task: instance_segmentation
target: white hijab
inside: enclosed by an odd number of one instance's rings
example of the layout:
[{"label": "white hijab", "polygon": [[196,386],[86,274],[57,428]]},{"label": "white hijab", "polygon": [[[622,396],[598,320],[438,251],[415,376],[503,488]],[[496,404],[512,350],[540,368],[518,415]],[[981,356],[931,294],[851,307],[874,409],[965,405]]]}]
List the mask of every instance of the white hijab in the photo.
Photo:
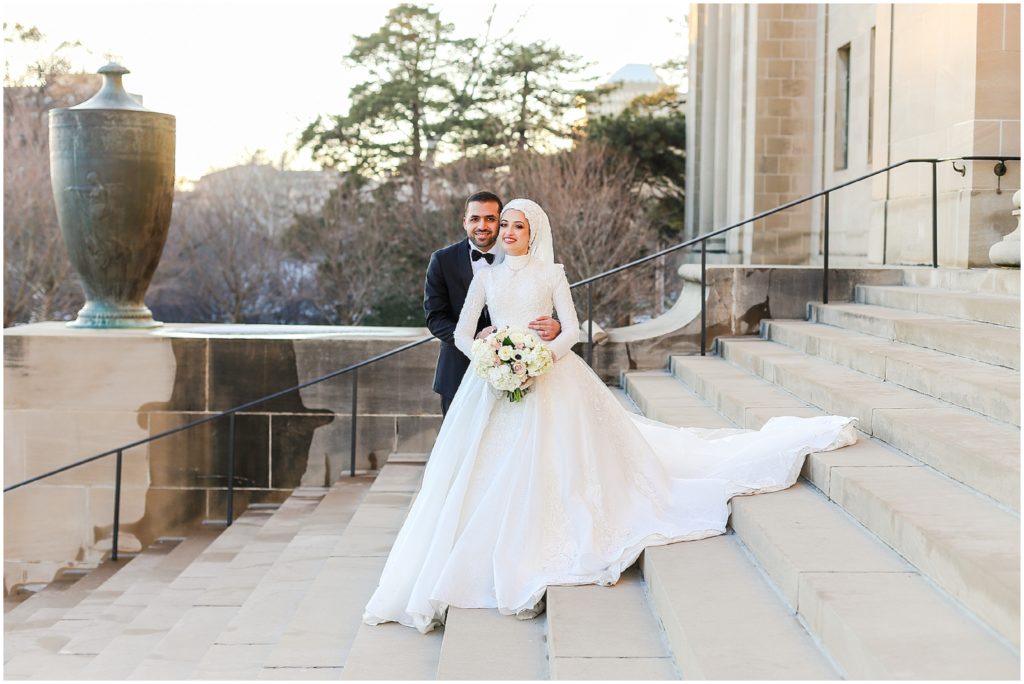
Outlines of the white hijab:
[{"label": "white hijab", "polygon": [[512,200],[505,205],[502,211],[502,217],[508,210],[517,210],[523,212],[529,224],[530,230],[529,255],[535,260],[541,263],[554,264],[552,232],[547,214],[537,203],[528,199],[518,198]]}]

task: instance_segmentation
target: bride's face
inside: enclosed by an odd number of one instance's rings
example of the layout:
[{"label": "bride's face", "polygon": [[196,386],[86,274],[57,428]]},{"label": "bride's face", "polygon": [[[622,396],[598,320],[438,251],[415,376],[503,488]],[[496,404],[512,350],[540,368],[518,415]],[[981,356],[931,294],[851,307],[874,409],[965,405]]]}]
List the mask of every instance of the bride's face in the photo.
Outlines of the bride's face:
[{"label": "bride's face", "polygon": [[507,255],[514,256],[522,256],[527,254],[529,249],[530,230],[529,223],[522,211],[516,210],[508,210],[502,214],[499,226],[501,240]]}]

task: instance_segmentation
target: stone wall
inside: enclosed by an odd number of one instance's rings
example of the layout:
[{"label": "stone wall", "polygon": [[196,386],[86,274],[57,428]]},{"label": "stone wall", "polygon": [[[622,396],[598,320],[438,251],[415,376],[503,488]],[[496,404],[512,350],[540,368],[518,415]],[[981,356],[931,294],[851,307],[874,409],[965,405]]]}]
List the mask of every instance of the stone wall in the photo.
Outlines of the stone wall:
[{"label": "stone wall", "polygon": [[[876,94],[878,109],[876,159],[898,161],[908,157],[1005,154],[1020,155],[1020,6],[1011,4],[897,5],[878,6],[879,64]],[[965,176],[960,176],[948,162],[938,168],[939,263],[960,267],[988,265],[988,247],[1014,228],[1009,197],[1020,185],[1020,164],[1008,163],[1009,174],[998,183],[1004,192],[998,192],[992,162],[967,163]],[[875,213],[886,213],[888,231],[880,221],[873,221],[871,253],[891,263],[928,263],[931,257],[931,167],[922,166],[900,170],[874,184]]]},{"label": "stone wall", "polygon": [[[814,190],[812,180],[814,104],[813,100],[814,50],[817,6],[805,4],[764,4],[757,7],[757,58],[756,113],[754,199],[754,213],[760,213],[807,195]],[[812,204],[805,203],[753,224],[752,244],[748,264],[806,264],[812,253],[810,234]]]},{"label": "stone wall", "polygon": [[[878,35],[876,24],[876,6],[860,4],[828,4],[819,13],[817,29],[819,34],[816,47],[815,100],[819,104],[816,108],[814,169],[815,189],[833,186],[869,173],[878,160],[873,142],[880,133],[873,123],[872,111],[877,109],[878,93],[872,94],[872,85],[877,82],[879,64],[873,55],[873,46],[886,37]],[[872,182],[864,181],[830,195],[830,263],[840,263],[852,259],[862,261],[867,252],[872,219]],[[841,103],[835,92],[839,75],[839,50],[849,49],[849,103],[846,126],[848,139],[846,167],[835,157],[839,120],[837,109]],[[816,215],[814,225],[814,239],[822,252],[822,219]]]},{"label": "stone wall", "polygon": [[[815,29],[819,6],[803,4],[718,5],[700,4],[691,7],[691,72],[687,114],[691,123],[688,144],[686,234],[691,237],[721,228],[812,192],[814,109]],[[745,263],[803,264],[811,260],[814,247],[811,241],[815,205],[803,205],[713,239],[710,247],[737,257],[712,261],[741,261]]]},{"label": "stone wall", "polygon": [[[172,324],[155,331],[71,331],[58,322],[8,328],[4,332],[4,476],[6,486],[99,452],[138,440],[305,381],[429,335],[425,329],[341,328],[306,326],[231,326]],[[342,376],[239,413],[236,419],[235,514],[249,503],[281,501],[298,485],[326,486],[349,470],[351,430],[351,377]],[[113,503],[113,456],[5,494],[5,585],[50,580],[58,567],[95,563],[110,546]],[[129,550],[162,534],[175,534],[204,519],[222,518],[226,511],[228,422],[226,418],[124,452],[121,549]],[[431,389],[438,344],[434,341],[359,372],[357,470],[379,467],[391,452],[428,452],[441,422],[438,399]]]},{"label": "stone wall", "polygon": [[[691,73],[688,99],[687,236],[709,232],[806,194],[841,183],[907,158],[1020,154],[1020,6],[1016,4],[696,4],[691,7],[690,36]],[[931,166],[915,164],[838,191],[830,197],[830,257],[835,265],[931,263],[932,244]],[[987,266],[989,247],[1014,228],[1010,198],[1020,184],[1020,163],[1012,161],[1001,181],[992,172],[993,162],[974,162],[961,177],[948,162],[937,168],[939,264],[956,267]],[[789,264],[820,263],[823,244],[823,201],[816,200],[716,240],[714,246],[727,253],[716,261]],[[840,50],[849,56],[846,164],[837,156],[842,80],[838,66]]]}]

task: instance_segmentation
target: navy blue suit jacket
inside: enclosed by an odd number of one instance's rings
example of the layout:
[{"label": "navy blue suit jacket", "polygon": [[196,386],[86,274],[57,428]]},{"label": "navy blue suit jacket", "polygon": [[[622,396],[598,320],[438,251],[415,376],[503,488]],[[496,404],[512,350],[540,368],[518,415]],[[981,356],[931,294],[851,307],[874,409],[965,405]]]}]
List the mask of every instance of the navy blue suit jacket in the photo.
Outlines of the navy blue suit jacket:
[{"label": "navy blue suit jacket", "polygon": [[[426,275],[424,291],[424,311],[428,327],[433,335],[441,341],[433,387],[434,392],[446,397],[454,396],[469,365],[469,359],[454,346],[454,331],[473,276],[468,238],[436,251],[431,255]],[[486,307],[476,325],[476,333],[491,324]]]}]

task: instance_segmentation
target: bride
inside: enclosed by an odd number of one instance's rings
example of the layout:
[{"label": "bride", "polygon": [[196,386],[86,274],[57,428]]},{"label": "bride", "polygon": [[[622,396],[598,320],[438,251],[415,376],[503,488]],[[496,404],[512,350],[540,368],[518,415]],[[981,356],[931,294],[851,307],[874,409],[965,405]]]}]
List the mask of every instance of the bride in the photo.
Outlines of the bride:
[{"label": "bride", "polygon": [[475,324],[486,304],[493,324],[522,326],[555,308],[563,330],[548,346],[557,360],[520,402],[508,402],[470,369],[465,375],[443,423],[425,469],[422,485],[388,558],[377,589],[365,609],[363,620],[370,625],[394,621],[426,633],[444,621],[448,607],[497,608],[502,614],[533,618],[543,609],[543,596],[548,585],[614,584],[645,547],[708,537],[725,533],[731,496],[781,490],[796,482],[805,454],[841,447],[857,441],[852,417],[772,418],[758,431],[677,428],[629,414],[593,371],[570,349],[579,338],[579,325],[563,266],[554,263],[551,230],[546,213],[532,200],[515,199],[501,213],[500,234],[506,257],[501,264],[481,272],[473,278],[455,333],[456,346],[469,357]]}]

